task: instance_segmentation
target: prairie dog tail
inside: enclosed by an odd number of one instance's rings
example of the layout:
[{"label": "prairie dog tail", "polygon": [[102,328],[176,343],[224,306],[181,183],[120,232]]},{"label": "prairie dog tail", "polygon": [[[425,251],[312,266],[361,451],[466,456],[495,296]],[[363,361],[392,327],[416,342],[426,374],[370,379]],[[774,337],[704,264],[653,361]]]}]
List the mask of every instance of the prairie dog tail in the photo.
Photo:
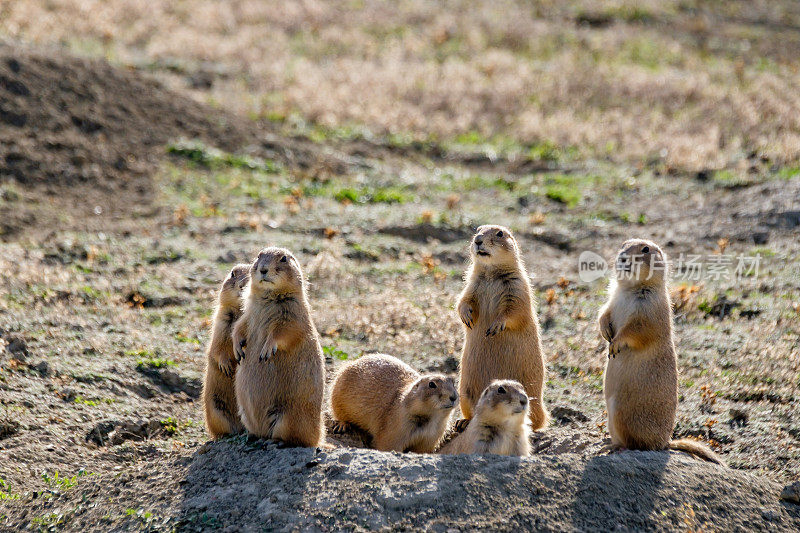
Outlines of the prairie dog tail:
[{"label": "prairie dog tail", "polygon": [[668,448],[672,450],[683,451],[700,459],[724,466],[727,466],[725,462],[718,455],[705,445],[699,442],[685,438],[684,437],[683,439],[671,440]]}]

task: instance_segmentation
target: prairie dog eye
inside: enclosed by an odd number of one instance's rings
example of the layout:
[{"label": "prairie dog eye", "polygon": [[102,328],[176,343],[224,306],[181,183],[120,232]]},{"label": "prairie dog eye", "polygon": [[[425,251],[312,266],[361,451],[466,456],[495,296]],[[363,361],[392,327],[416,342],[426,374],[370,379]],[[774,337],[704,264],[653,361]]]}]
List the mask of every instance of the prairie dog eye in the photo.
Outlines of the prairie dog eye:
[{"label": "prairie dog eye", "polygon": [[500,394],[504,394],[506,393],[506,389],[502,386],[500,386],[497,390],[498,393]]},{"label": "prairie dog eye", "polygon": [[431,381],[430,383],[429,381],[429,388],[433,389],[437,388],[437,386],[435,382]]},{"label": "prairie dog eye", "polygon": [[650,252],[649,246],[644,246],[642,249],[642,253],[645,254],[646,254]]},{"label": "prairie dog eye", "polygon": [[280,262],[284,262],[283,263],[287,262],[287,256],[284,255],[280,260]]},{"label": "prairie dog eye", "polygon": [[500,238],[504,237],[504,232],[501,230],[499,230],[496,234],[497,237]]},{"label": "prairie dog eye", "polygon": [[230,279],[233,279],[235,276],[235,271],[231,271],[230,275]]}]

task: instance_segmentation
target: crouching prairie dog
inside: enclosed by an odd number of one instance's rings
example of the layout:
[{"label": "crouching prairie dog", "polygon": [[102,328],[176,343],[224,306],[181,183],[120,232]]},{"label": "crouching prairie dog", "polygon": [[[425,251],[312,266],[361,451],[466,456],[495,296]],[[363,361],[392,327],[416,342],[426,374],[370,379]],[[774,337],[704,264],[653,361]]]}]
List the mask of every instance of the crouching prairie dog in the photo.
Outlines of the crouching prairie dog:
[{"label": "crouching prairie dog", "polygon": [[384,451],[430,453],[434,451],[447,428],[453,408],[458,397],[453,379],[440,374],[421,374],[397,358],[381,354],[364,355],[352,363],[346,364],[338,373],[332,386],[331,405],[333,417],[340,423],[355,425],[371,435],[374,448]]},{"label": "crouching prairie dog", "polygon": [[489,454],[530,456],[530,445],[529,440],[531,423],[528,415],[529,401],[526,391],[520,383],[510,380],[494,380],[483,392],[475,408],[475,414],[464,431],[442,447],[438,453],[445,454]]},{"label": "crouching prairie dog", "polygon": [[614,449],[654,450],[673,449],[684,451],[708,461],[721,464],[722,460],[706,446],[688,439],[670,441],[674,428],[678,401],[677,386],[677,361],[672,328],[672,311],[667,285],[667,256],[656,244],[647,240],[634,239],[624,242],[615,260],[615,277],[610,281],[610,299],[600,311],[598,323],[602,337],[609,342],[604,381],[604,392],[608,416],[608,428]]},{"label": "crouching prairie dog", "polygon": [[520,382],[530,398],[529,414],[533,429],[543,428],[548,422],[549,415],[544,407],[542,393],[545,371],[534,299],[525,267],[515,238],[507,227],[486,225],[478,228],[470,246],[471,264],[466,274],[466,285],[458,300],[457,311],[466,329],[460,365],[459,390],[461,398],[460,405],[463,416],[467,419],[472,418],[475,404],[485,388],[495,379],[510,379]]},{"label": "crouching prairie dog", "polygon": [[312,321],[302,273],[298,262],[288,250],[272,247],[261,250],[249,270],[249,280],[243,296],[243,313],[233,328],[233,346],[240,360],[235,381],[235,389],[242,421],[248,432],[259,437],[279,440],[291,445],[311,447],[320,445],[323,438],[322,407],[324,388],[324,360],[317,332]]},{"label": "crouching prairie dog", "polygon": [[234,387],[234,374],[237,362],[234,353],[231,335],[232,326],[241,315],[241,299],[242,291],[247,282],[250,265],[240,264],[234,266],[222,284],[219,290],[210,339],[206,352],[207,358],[202,398],[204,404],[206,428],[210,436],[214,438],[241,432],[243,428],[239,416]]}]

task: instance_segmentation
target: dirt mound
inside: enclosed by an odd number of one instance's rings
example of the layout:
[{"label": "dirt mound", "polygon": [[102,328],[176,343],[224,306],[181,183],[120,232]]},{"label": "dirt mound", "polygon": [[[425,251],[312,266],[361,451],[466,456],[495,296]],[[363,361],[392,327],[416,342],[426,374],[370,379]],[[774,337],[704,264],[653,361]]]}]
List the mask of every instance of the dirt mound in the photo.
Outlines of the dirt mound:
[{"label": "dirt mound", "polygon": [[[149,205],[152,198],[151,176],[165,155],[166,144],[181,138],[197,139],[212,146],[231,151],[240,150],[258,138],[257,128],[246,120],[214,110],[169,90],[156,81],[134,71],[117,68],[103,61],[77,58],[54,49],[35,49],[0,43],[0,236],[5,238],[25,230],[41,230],[73,224],[82,227],[93,224],[102,227],[109,222],[93,215],[125,214]],[[60,208],[58,217],[45,208],[48,204]]]},{"label": "dirt mound", "polygon": [[13,177],[22,184],[43,184],[65,186],[87,183],[106,190],[129,189],[144,193],[149,183],[142,179],[152,170],[155,159],[163,155],[165,144],[180,137],[198,138],[224,149],[238,149],[250,139],[251,132],[234,119],[167,90],[162,85],[135,72],[116,68],[103,61],[75,58],[54,50],[42,51],[0,44],[0,174]]},{"label": "dirt mound", "polygon": [[800,524],[800,507],[779,500],[781,486],[760,477],[698,461],[676,452],[628,452],[609,456],[547,455],[526,459],[497,456],[443,456],[387,453],[365,450],[280,449],[262,441],[248,443],[236,440],[208,444],[193,453],[188,450],[166,455],[157,453],[121,474],[104,474],[52,498],[11,502],[29,509],[28,517],[7,525],[25,528],[31,517],[54,511],[63,528],[75,531],[93,527],[118,530],[140,527],[158,530],[202,531],[210,528],[237,531],[419,530],[423,531],[480,530],[503,531],[608,531],[617,528],[636,530],[743,530],[796,531]]}]

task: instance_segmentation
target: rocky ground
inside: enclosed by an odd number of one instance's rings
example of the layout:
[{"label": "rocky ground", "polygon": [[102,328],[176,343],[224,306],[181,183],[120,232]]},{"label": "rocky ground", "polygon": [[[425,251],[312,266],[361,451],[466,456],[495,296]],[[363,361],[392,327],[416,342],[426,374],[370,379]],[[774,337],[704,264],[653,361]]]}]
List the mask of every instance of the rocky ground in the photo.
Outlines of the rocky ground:
[{"label": "rocky ground", "polygon": [[[170,68],[110,65],[99,59],[76,58],[62,49],[9,43],[0,46],[0,470],[0,529],[285,529],[578,530],[643,529],[796,530],[800,525],[797,480],[800,473],[800,276],[800,173],[796,162],[777,160],[758,150],[741,152],[737,164],[718,170],[583,154],[559,145],[509,145],[486,139],[439,139],[363,134],[239,115],[200,103],[174,82],[198,75]],[[230,266],[273,244],[292,248],[308,276],[310,300],[331,375],[342,362],[374,350],[394,354],[419,369],[456,373],[463,330],[453,309],[468,259],[467,243],[476,225],[491,222],[509,225],[518,237],[536,291],[548,372],[544,398],[553,415],[552,427],[533,435],[533,458],[400,456],[365,450],[360,439],[331,440],[334,450],[284,449],[240,436],[208,444],[198,400],[215,290]],[[578,256],[589,249],[609,260],[620,243],[633,235],[653,238],[676,260],[698,254],[705,269],[696,280],[684,263],[672,279],[680,378],[680,403],[675,437],[694,437],[711,445],[731,467],[726,469],[667,452],[606,454],[602,376],[605,354],[594,320],[604,298],[605,278],[586,283],[578,276]],[[742,276],[711,275],[709,265],[758,258],[759,269]],[[212,85],[231,80],[211,72]]]}]

